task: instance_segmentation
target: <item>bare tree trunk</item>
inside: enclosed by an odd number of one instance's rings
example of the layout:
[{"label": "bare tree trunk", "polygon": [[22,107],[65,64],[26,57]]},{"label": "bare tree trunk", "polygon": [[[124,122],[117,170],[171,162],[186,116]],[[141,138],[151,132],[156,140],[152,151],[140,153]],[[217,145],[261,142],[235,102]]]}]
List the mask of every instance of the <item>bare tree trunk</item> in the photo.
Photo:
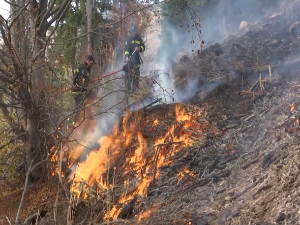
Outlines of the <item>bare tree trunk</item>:
[{"label": "bare tree trunk", "polygon": [[[17,48],[17,36],[16,38],[17,31],[17,27],[15,26],[14,25],[11,29],[11,40],[12,44],[15,49]],[[16,2],[15,0],[11,0],[9,1],[13,4],[10,5],[10,12],[11,18],[13,21],[16,17],[17,11]]]},{"label": "bare tree trunk", "polygon": [[[30,19],[29,18],[30,28],[30,41],[31,61],[32,63],[29,76],[32,80],[32,86],[29,90],[25,88],[21,90],[21,94],[26,99],[24,107],[27,110],[23,112],[22,121],[22,125],[25,131],[26,141],[25,145],[26,161],[25,159],[26,170],[28,170],[30,164],[35,165],[43,159],[47,150],[45,147],[46,140],[41,132],[42,128],[45,130],[47,118],[44,118],[45,114],[35,105],[42,105],[45,92],[45,75],[46,71],[45,66],[45,48],[47,25],[47,21],[42,19],[47,10],[47,0],[42,0],[38,3],[32,0],[29,5]],[[29,186],[44,175],[46,171],[42,171],[43,164],[33,170],[29,178]]]},{"label": "bare tree trunk", "polygon": [[37,90],[37,94],[44,89],[45,79],[45,49],[44,49],[46,38],[46,25],[47,21],[41,21],[44,15],[47,10],[47,0],[41,0],[38,5],[36,1],[31,1],[29,6],[30,8],[29,12],[31,12],[30,19],[31,46],[32,55],[32,59],[33,64],[32,66],[33,72],[32,76],[34,80],[33,85],[34,83],[34,90]]},{"label": "bare tree trunk", "polygon": [[88,54],[92,54],[92,31],[91,33],[92,27],[92,16],[93,4],[93,0],[87,0],[86,6],[87,20],[87,33],[88,31],[87,40],[87,52]]},{"label": "bare tree trunk", "polygon": [[[20,89],[17,93],[20,99],[23,99],[23,103],[19,105],[22,110],[17,111],[21,119],[21,125],[25,132],[25,142],[24,146],[25,150],[25,167],[27,171],[30,163],[36,164],[42,160],[42,157],[40,145],[40,135],[37,127],[39,123],[37,120],[38,117],[37,108],[33,107],[35,101],[30,94],[30,86],[27,86]],[[37,30],[37,22],[39,18],[45,14],[36,12],[39,10],[46,10],[47,2],[46,0],[42,0],[39,5],[34,1],[29,5],[31,9],[30,24],[32,60],[33,62],[32,68],[33,74],[30,74],[34,81],[34,90],[39,90],[38,87],[42,89],[44,82],[44,70],[42,60],[45,56],[44,54],[40,54],[40,50],[43,48],[43,44],[41,40],[45,40],[46,34],[44,30]],[[26,50],[24,42],[26,33],[25,29],[25,15],[21,11],[25,4],[25,0],[11,0],[10,10],[11,14],[11,20],[15,22],[10,30],[11,45],[16,53],[17,51],[20,62],[24,65],[28,65],[26,58],[31,53]],[[30,185],[43,174],[41,172],[41,167],[38,168],[31,173],[28,179]],[[30,67],[27,67],[29,71],[26,71],[18,65],[20,74],[23,74],[23,82],[28,83],[29,79],[26,73],[30,71]],[[2,106],[1,110],[4,114],[9,122],[13,124],[13,119],[9,120],[9,112]],[[38,56],[36,61],[33,59]],[[11,105],[14,99],[11,99]],[[35,96],[36,92],[32,94]],[[3,99],[1,99],[2,103]]]}]

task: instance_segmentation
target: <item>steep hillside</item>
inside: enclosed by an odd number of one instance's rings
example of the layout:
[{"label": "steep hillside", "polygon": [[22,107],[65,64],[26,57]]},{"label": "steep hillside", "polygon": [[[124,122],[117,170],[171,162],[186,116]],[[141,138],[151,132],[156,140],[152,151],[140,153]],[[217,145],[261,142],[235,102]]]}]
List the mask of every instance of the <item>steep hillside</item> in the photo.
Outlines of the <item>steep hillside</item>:
[{"label": "steep hillside", "polygon": [[[53,190],[48,194],[52,200],[47,200],[43,203],[31,203],[38,209],[46,208],[50,213],[39,224],[66,224],[66,219],[71,224],[190,224],[194,225],[249,224],[297,224],[300,219],[299,191],[300,179],[299,147],[300,127],[300,81],[299,77],[300,65],[299,51],[300,23],[298,16],[300,0],[289,2],[285,1],[278,12],[258,24],[249,25],[236,36],[230,36],[220,43],[214,44],[193,56],[183,56],[174,69],[175,87],[183,92],[189,92],[192,97],[183,103],[163,104],[127,113],[116,123],[110,134],[99,138],[100,148],[92,151],[84,162],[80,163],[72,178],[59,185],[59,190]],[[70,199],[66,198],[62,187],[70,189]],[[75,152],[81,152],[84,148],[80,145]],[[30,203],[27,198],[26,207],[30,208]]]},{"label": "steep hillside", "polygon": [[[107,189],[107,184],[119,184],[121,189],[109,192],[109,196],[115,199],[112,210],[106,211],[102,205],[97,212],[107,220],[114,219],[114,224],[135,223],[150,224],[295,224],[299,219],[297,200],[299,167],[297,160],[299,156],[299,112],[300,100],[297,91],[300,86],[298,75],[299,69],[299,37],[297,20],[299,0],[282,6],[282,10],[259,24],[250,25],[237,36],[233,36],[204,50],[192,58],[184,56],[174,70],[177,88],[188,91],[196,91],[195,95],[189,103],[181,105],[162,105],[130,115],[124,118],[121,126],[109,137],[111,151],[109,176],[100,169],[99,174],[91,176],[91,164],[105,148],[96,152],[82,165],[85,170],[90,170],[84,177],[91,182],[102,176],[100,183]],[[107,157],[95,164],[96,168],[107,168]],[[195,90],[190,90],[189,82],[194,82],[199,81]],[[133,212],[120,217],[132,205]]]}]

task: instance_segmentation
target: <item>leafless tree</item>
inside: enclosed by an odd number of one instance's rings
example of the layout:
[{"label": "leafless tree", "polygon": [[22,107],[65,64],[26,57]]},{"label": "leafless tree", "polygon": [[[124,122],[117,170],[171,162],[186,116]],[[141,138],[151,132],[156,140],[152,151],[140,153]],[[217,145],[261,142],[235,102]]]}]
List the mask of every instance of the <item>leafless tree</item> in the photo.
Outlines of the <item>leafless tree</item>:
[{"label": "leafless tree", "polygon": [[[0,59],[1,58],[0,76],[2,81],[0,85],[1,96],[12,100],[9,102],[3,100],[1,106],[2,113],[11,126],[15,126],[18,132],[24,132],[25,143],[24,145],[26,170],[28,170],[30,163],[34,166],[47,156],[47,151],[53,144],[53,140],[47,138],[47,134],[50,121],[47,107],[42,106],[49,100],[50,91],[48,84],[48,75],[46,69],[49,59],[46,58],[46,50],[52,35],[63,17],[72,0],[65,0],[58,4],[56,0],[52,1],[44,0],[39,1],[11,0],[11,17],[7,20],[0,15],[0,30],[4,45],[1,49]],[[39,178],[46,172],[42,163],[40,166],[36,166],[34,170],[30,172],[29,184],[31,184]],[[7,110],[9,108],[14,109],[16,116],[12,117]]]},{"label": "leafless tree", "polygon": [[92,54],[92,35],[91,31],[92,25],[92,13],[94,0],[87,0],[86,5],[87,24],[87,33],[88,31],[87,40],[88,38],[87,45],[87,50],[88,54]]}]

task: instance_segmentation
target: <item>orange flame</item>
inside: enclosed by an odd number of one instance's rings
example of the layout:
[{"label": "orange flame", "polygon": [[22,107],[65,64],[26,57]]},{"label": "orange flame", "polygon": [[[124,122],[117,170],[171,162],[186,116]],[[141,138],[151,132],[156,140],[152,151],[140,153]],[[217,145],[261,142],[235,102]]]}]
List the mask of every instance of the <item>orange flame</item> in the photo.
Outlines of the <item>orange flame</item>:
[{"label": "orange flame", "polygon": [[[71,190],[77,192],[74,190],[78,189],[78,186],[81,181],[88,181],[89,184],[92,184],[98,177],[102,177],[103,170],[104,172],[106,168],[107,167],[105,167],[107,159],[107,151],[110,147],[112,143],[111,137],[103,136],[100,141],[101,144],[101,148],[96,152],[92,152],[88,155],[87,160],[77,166],[76,174],[74,180],[75,186],[73,186]],[[98,180],[99,184],[104,187],[106,187],[106,185],[102,180]]]},{"label": "orange flame", "polygon": [[178,175],[180,178],[180,180],[184,178],[185,176],[186,178],[186,174],[191,177],[196,178],[196,175],[191,172],[191,171],[186,168],[184,170],[179,172]]},{"label": "orange flame", "polygon": [[178,104],[175,106],[176,118],[178,122],[180,122],[188,120],[192,119],[191,118],[191,116],[187,114],[185,114],[185,111],[182,105],[183,104]]},{"label": "orange flame", "polygon": [[138,217],[138,221],[139,223],[142,219],[147,218],[151,215],[152,211],[151,210],[147,210],[147,211],[141,213]]},{"label": "orange flame", "polygon": [[[52,153],[50,160],[51,161],[50,170],[51,176],[55,176],[59,174],[58,156],[57,148],[54,153]],[[60,157],[59,155],[61,162],[63,158],[63,156],[62,158],[63,154],[60,150]],[[53,146],[50,150],[51,153],[53,151],[55,147]],[[64,175],[61,171],[61,177],[64,177]],[[49,152],[48,155],[50,154]]]},{"label": "orange flame", "polygon": [[[57,150],[55,150],[55,151],[52,155],[50,159],[51,163],[52,163],[51,166],[50,171],[51,169],[51,175],[54,176],[58,174],[58,164],[57,166],[58,159],[57,154]],[[53,146],[50,150],[50,152],[54,150],[54,148]],[[50,154],[49,152],[48,154]]]},{"label": "orange flame", "polygon": [[[114,188],[102,179],[103,175],[108,169],[110,161],[112,160],[127,147],[131,146],[137,136],[138,144],[134,151],[130,150],[131,156],[126,159],[126,166],[125,170],[129,172],[133,170],[135,183],[130,180],[124,181],[123,187],[129,186],[131,191],[130,194],[124,193],[118,201],[118,204],[114,205],[111,210],[106,213],[103,219],[117,219],[120,210],[117,205],[122,204],[137,195],[142,196],[147,196],[147,190],[152,181],[159,179],[160,173],[160,168],[170,162],[166,159],[174,155],[185,147],[193,145],[192,136],[203,137],[202,131],[204,127],[202,124],[192,121],[192,116],[186,113],[182,105],[178,104],[175,106],[176,120],[174,124],[170,126],[166,133],[155,140],[153,145],[149,146],[142,133],[133,121],[129,112],[126,114],[122,122],[123,129],[120,131],[116,125],[110,135],[102,137],[99,141],[101,146],[99,150],[90,153],[85,162],[79,164],[75,174],[74,183],[71,188],[74,194],[78,196],[80,192],[79,187],[81,181],[84,181],[91,186],[95,181],[105,189]],[[183,172],[194,178],[195,175],[187,169]],[[148,213],[140,214],[140,218],[146,217],[150,214],[150,210]],[[154,119],[152,126],[158,125],[158,119]],[[83,148],[78,148],[75,152],[79,152]]]}]

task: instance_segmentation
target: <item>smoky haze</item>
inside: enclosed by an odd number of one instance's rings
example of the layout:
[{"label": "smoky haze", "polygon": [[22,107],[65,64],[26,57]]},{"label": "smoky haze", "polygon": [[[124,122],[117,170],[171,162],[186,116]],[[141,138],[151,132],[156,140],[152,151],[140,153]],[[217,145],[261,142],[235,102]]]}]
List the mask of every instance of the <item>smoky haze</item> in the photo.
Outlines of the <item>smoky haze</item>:
[{"label": "smoky haze", "polygon": [[[186,13],[187,23],[182,16],[182,21],[177,20],[177,24],[168,18],[177,17],[163,11],[164,16],[162,20],[156,19],[152,20],[151,28],[145,37],[146,49],[145,53],[141,54],[144,62],[141,68],[141,75],[149,75],[151,70],[158,84],[154,85],[154,93],[157,98],[162,98],[164,102],[170,103],[173,102],[173,97],[177,101],[187,101],[193,97],[196,92],[201,92],[200,100],[204,100],[208,93],[212,91],[222,83],[216,81],[210,82],[202,82],[204,75],[199,73],[198,77],[187,81],[182,89],[175,88],[173,69],[180,60],[182,56],[186,55],[192,58],[201,47],[200,44],[203,39],[205,42],[204,49],[216,42],[221,42],[230,34],[236,35],[239,31],[240,22],[245,21],[250,24],[258,23],[276,10],[282,1],[278,0],[266,0],[262,1],[256,0],[220,0],[218,4],[211,4],[210,5],[196,8],[193,1],[188,1],[193,11]],[[110,133],[113,126],[124,112],[124,104],[121,104],[124,96],[123,92],[116,92],[109,95],[101,102],[99,111],[103,113],[96,117],[96,129],[89,134],[83,134],[89,137],[80,157],[79,161],[83,161],[101,137]],[[106,83],[109,88],[100,88],[100,94],[102,95],[109,91],[113,92],[117,90],[124,89],[124,80],[121,72],[114,76],[114,78],[108,77],[106,80],[112,79],[114,81]],[[195,11],[194,19],[200,17],[201,27],[194,26],[191,16]],[[120,61],[115,63],[117,69],[123,66],[124,62],[122,58]],[[146,104],[150,103],[153,99],[147,100],[135,108],[143,107]],[[198,33],[201,28],[201,34]]]},{"label": "smoky haze", "polygon": [[[100,149],[101,144],[100,141],[101,137],[110,134],[113,128],[116,123],[124,114],[124,110],[127,109],[136,110],[144,106],[149,103],[153,99],[146,98],[138,104],[135,104],[131,107],[126,108],[128,103],[126,100],[129,97],[125,95],[125,85],[124,72],[120,72],[112,76],[109,76],[101,80],[97,87],[93,91],[97,91],[98,99],[102,99],[93,106],[93,110],[92,117],[84,119],[81,127],[77,128],[77,133],[72,138],[76,140],[81,147],[80,152],[72,168],[73,173],[69,176],[71,177],[75,171],[78,162],[79,163],[85,161],[87,156],[91,151]],[[116,62],[115,61],[115,66],[108,66],[105,72],[106,74],[118,70],[123,67],[124,63],[125,63],[123,57],[119,57],[121,58]],[[96,123],[94,129],[92,124],[91,120]],[[96,71],[92,71],[92,73],[97,73]],[[88,126],[88,129],[84,128]],[[91,125],[89,128],[89,124]]]},{"label": "smoky haze", "polygon": [[[193,1],[188,1],[191,10],[179,12],[180,13],[185,13],[185,16],[178,15],[172,11],[166,11],[164,7],[162,11],[163,17],[161,22],[162,30],[160,37],[161,44],[159,48],[157,59],[158,64],[157,68],[169,76],[163,75],[159,77],[160,85],[173,93],[173,97],[178,101],[186,101],[193,97],[196,92],[199,91],[199,85],[208,85],[208,87],[200,87],[208,93],[219,85],[203,82],[204,76],[199,73],[197,78],[188,81],[184,88],[177,89],[174,84],[174,78],[173,70],[176,64],[180,62],[181,56],[186,55],[192,59],[199,49],[204,49],[219,41],[220,42],[230,35],[238,35],[241,22],[244,21],[251,25],[258,23],[276,11],[283,0],[221,0],[217,3],[208,3],[202,7],[197,7]],[[200,27],[196,27],[195,20],[200,16]],[[159,86],[157,86],[157,91],[160,92]],[[201,46],[202,39],[205,44]],[[187,17],[187,22],[184,21]],[[198,33],[201,29],[201,34]]]},{"label": "smoky haze", "polygon": [[[100,146],[99,140],[104,136],[109,134],[117,120],[119,119],[123,112],[125,106],[124,95],[124,84],[123,74],[120,72],[115,75],[104,78],[97,84],[98,86],[92,91],[97,92],[97,98],[95,101],[94,106],[91,107],[93,112],[91,118],[85,118],[82,124],[76,129],[74,134],[72,135],[72,139],[76,140],[81,147],[78,154],[76,161],[72,168],[73,172],[76,170],[77,163],[85,161],[87,156],[90,152],[94,150],[98,150]],[[122,62],[121,60],[115,64],[117,68],[113,67],[108,67],[104,73],[109,73],[115,70],[119,70],[118,66],[122,67],[123,60]],[[91,72],[97,74],[97,68]]]}]

